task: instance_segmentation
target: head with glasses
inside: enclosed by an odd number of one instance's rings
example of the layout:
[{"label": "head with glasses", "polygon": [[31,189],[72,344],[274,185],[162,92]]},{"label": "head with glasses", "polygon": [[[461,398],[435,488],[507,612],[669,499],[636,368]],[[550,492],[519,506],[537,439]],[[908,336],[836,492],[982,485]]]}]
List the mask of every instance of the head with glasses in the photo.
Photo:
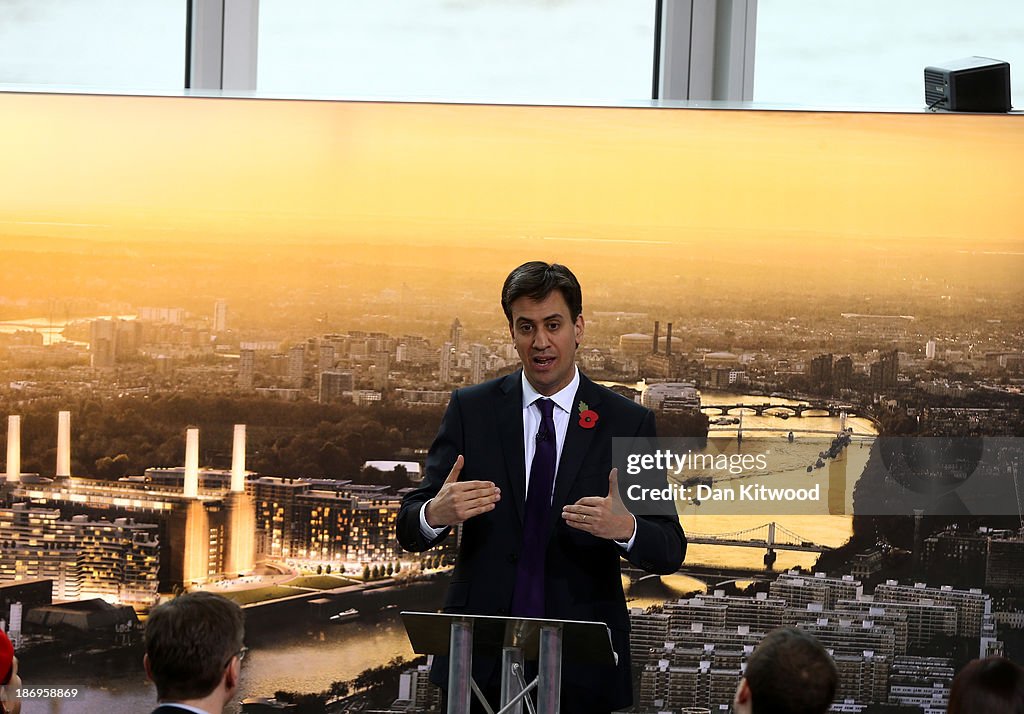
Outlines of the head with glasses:
[{"label": "head with glasses", "polygon": [[161,702],[186,703],[211,712],[219,712],[237,690],[241,664],[245,654],[243,613],[236,603],[212,593],[198,591],[183,595],[159,605],[151,611],[146,625],[144,662],[148,677],[154,682]]}]

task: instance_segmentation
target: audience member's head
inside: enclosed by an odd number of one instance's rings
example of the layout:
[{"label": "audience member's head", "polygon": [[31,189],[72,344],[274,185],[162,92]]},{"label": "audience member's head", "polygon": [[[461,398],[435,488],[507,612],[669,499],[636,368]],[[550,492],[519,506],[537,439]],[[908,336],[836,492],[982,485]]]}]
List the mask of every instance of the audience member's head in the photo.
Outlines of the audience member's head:
[{"label": "audience member's head", "polygon": [[986,714],[1024,714],[1024,668],[1005,658],[993,656],[988,658],[972,660],[957,674],[952,683],[948,710],[949,714],[972,714],[984,712]]},{"label": "audience member's head", "polygon": [[17,689],[21,687],[21,682],[18,672],[18,660],[14,653],[14,647],[4,631],[0,629],[0,711],[10,714],[18,714],[20,710],[20,701],[16,694]]},{"label": "audience member's head", "polygon": [[739,714],[822,714],[828,710],[836,692],[838,677],[837,670],[831,656],[813,636],[797,628],[786,627],[774,630],[767,635],[748,658],[745,672],[734,697],[734,710]]},{"label": "audience member's head", "polygon": [[219,712],[235,693],[238,685],[241,659],[243,655],[244,623],[242,611],[236,603],[215,594],[201,591],[183,595],[157,606],[150,614],[146,625],[144,662],[148,676],[156,684],[159,701],[185,703],[210,712]]}]

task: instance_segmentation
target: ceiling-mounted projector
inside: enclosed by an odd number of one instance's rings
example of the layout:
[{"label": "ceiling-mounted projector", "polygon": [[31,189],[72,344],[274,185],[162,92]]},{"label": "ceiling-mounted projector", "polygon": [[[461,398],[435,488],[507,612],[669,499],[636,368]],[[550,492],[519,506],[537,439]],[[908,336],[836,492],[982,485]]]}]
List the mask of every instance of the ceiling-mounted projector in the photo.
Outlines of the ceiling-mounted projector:
[{"label": "ceiling-mounted projector", "polygon": [[1007,112],[1011,109],[1010,68],[1008,62],[983,57],[974,56],[946,62],[940,65],[926,67],[924,71],[925,89],[925,100],[929,109],[940,109],[962,112],[989,112],[998,113]]}]

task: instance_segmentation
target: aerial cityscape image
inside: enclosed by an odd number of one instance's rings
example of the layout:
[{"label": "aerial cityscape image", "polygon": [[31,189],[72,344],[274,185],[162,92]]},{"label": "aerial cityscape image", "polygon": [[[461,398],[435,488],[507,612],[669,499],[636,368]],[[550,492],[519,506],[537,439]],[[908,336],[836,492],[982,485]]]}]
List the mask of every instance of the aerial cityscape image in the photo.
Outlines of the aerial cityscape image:
[{"label": "aerial cityscape image", "polygon": [[421,481],[426,457],[453,390],[515,372],[521,365],[499,299],[503,279],[530,259],[566,264],[582,283],[585,334],[576,354],[581,373],[654,411],[673,500],[689,544],[679,573],[651,577],[621,561],[630,619],[634,712],[727,712],[747,658],[767,632],[788,624],[809,632],[830,651],[840,676],[833,712],[946,712],[953,676],[970,660],[994,654],[1024,662],[1024,214],[1019,207],[1024,136],[1011,116],[354,102],[0,93],[0,249],[4,258],[0,308],[0,627],[15,643],[23,682],[54,694],[24,700],[23,712],[141,712],[156,705],[143,665],[142,634],[150,609],[187,591],[210,590],[243,606],[248,650],[233,712],[443,712],[425,657],[413,651],[400,613],[440,610],[456,558],[458,532],[423,554],[403,551],[394,533],[402,496]]}]

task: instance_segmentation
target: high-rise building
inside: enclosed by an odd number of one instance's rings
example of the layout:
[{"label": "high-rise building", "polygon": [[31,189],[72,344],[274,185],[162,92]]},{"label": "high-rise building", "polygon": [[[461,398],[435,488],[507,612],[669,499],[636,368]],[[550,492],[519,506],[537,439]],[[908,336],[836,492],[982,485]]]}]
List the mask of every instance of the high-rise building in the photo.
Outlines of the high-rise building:
[{"label": "high-rise building", "polygon": [[722,603],[726,605],[725,626],[728,628],[746,626],[755,631],[768,632],[782,625],[785,618],[786,604],[782,599],[769,597],[767,593],[761,592],[755,593],[753,597],[739,596],[726,596],[722,590],[717,590],[709,597],[705,595],[704,600],[714,603]]},{"label": "high-rise building", "polygon": [[[826,609],[819,603],[810,603],[806,606],[787,608],[784,617],[783,624],[801,627],[811,627],[819,625],[836,624],[856,630],[869,629],[891,631],[892,637],[885,633],[881,640],[883,653],[889,655],[906,654],[908,647],[908,627],[906,613],[894,608],[887,610],[878,606],[874,606],[862,608],[854,606],[838,609]],[[864,644],[855,636],[848,642],[840,642],[832,648],[837,652],[861,652]]]},{"label": "high-rise building", "polygon": [[256,551],[272,557],[295,558],[317,561],[386,562],[399,559],[400,549],[393,535],[401,498],[388,493],[388,488],[383,486],[363,486],[346,481],[316,481],[275,477],[262,477],[251,481],[251,487],[256,513]]},{"label": "high-rise building", "polygon": [[1017,586],[1020,581],[1020,573],[1024,568],[1024,535],[1010,531],[982,527],[975,530],[949,528],[924,539],[922,549],[922,562],[929,580],[943,582],[952,585],[970,586],[984,581],[986,588],[1003,588]]},{"label": "high-rise building", "polygon": [[936,340],[932,339],[927,341],[925,348],[925,353],[926,359],[930,360],[934,360],[936,356],[937,346]]},{"label": "high-rise building", "polygon": [[305,353],[305,345],[295,345],[288,351],[287,376],[289,384],[292,388],[301,389],[304,383]]},{"label": "high-rise building", "polygon": [[892,659],[881,654],[868,650],[859,652],[831,653],[839,676],[835,700],[840,702],[850,700],[866,704],[886,701],[888,694],[888,677]]},{"label": "high-rise building", "polygon": [[949,703],[949,691],[954,673],[952,661],[947,658],[905,656],[894,658],[889,677],[889,699],[891,703],[918,708],[924,714],[945,714]]},{"label": "high-rise building", "polygon": [[668,641],[651,649],[644,658],[650,664],[667,661],[670,666],[683,667],[694,667],[699,666],[701,662],[708,662],[712,667],[720,669],[728,669],[739,672],[747,657],[753,651],[754,647],[749,645],[720,645],[713,642],[709,642],[699,646],[690,645],[682,646],[672,641]]},{"label": "high-rise building", "polygon": [[486,364],[486,349],[485,345],[475,344],[471,348],[471,383],[477,384],[483,381]]},{"label": "high-rise building", "polygon": [[849,356],[844,356],[837,359],[834,363],[832,373],[832,385],[834,391],[851,388],[853,380],[853,359]]},{"label": "high-rise building", "polygon": [[[896,654],[904,654],[907,647],[917,647],[925,645],[937,636],[954,637],[957,630],[957,615],[955,607],[922,601],[918,602],[896,602],[876,601],[873,596],[863,596],[857,600],[840,600],[837,606],[840,615],[844,612],[856,612],[866,619],[872,619],[892,624],[897,633]],[[901,647],[900,642],[901,633],[905,633],[906,647]]]},{"label": "high-rise building", "polygon": [[[392,706],[392,710],[399,711],[426,712],[440,712],[442,708],[442,690],[429,680],[430,664],[424,664],[406,670],[400,675],[398,699]],[[407,707],[396,709],[396,705]]]},{"label": "high-rise building", "polygon": [[352,372],[336,370],[321,371],[319,389],[319,403],[326,403],[337,402],[350,397],[355,388],[354,376]]},{"label": "high-rise building", "polygon": [[132,481],[106,482],[73,477],[50,484],[34,484],[13,489],[12,495],[15,501],[29,500],[51,509],[59,510],[61,520],[69,520],[78,515],[94,520],[137,519],[156,526],[155,534],[160,548],[158,579],[160,589],[166,591],[174,586],[205,582],[225,572],[226,542],[229,538],[226,493],[201,493],[195,498],[186,498],[179,487],[155,488],[141,480]]},{"label": "high-rise building", "polygon": [[966,585],[979,584],[984,581],[990,537],[988,533],[975,530],[963,532],[959,530],[951,529],[931,535],[923,540],[921,560],[925,570],[926,579],[932,582],[941,582],[953,585]]},{"label": "high-rise building", "polygon": [[440,351],[439,366],[439,380],[442,385],[450,384],[451,380],[451,371],[453,356],[453,342],[445,342],[442,346]]},{"label": "high-rise building", "polygon": [[813,636],[827,649],[843,653],[854,653],[870,651],[883,655],[891,660],[896,651],[896,634],[894,628],[881,625],[870,620],[841,617],[820,617],[814,621],[801,623],[799,627]]},{"label": "high-rise building", "polygon": [[90,363],[92,368],[101,369],[113,367],[116,361],[116,338],[115,323],[111,320],[93,320],[90,325]]},{"label": "high-rise building", "polygon": [[833,355],[830,353],[817,356],[812,359],[810,363],[809,374],[810,388],[814,391],[821,394],[831,394],[833,387]]},{"label": "high-rise building", "polygon": [[[8,499],[15,505],[30,501],[33,508],[39,507],[57,515],[48,518],[55,522],[77,523],[76,517],[86,523],[97,522],[136,524],[151,524],[159,548],[158,571],[154,570],[160,589],[166,591],[175,586],[206,582],[228,572],[228,566],[251,569],[251,547],[245,539],[254,531],[251,502],[246,501],[246,494],[232,492],[226,487],[204,488],[201,469],[194,475],[198,441],[190,436],[187,441],[186,464],[174,482],[154,483],[140,476],[112,482],[72,477],[53,480],[37,478],[33,483],[8,484]],[[40,533],[50,533],[49,528],[31,532],[30,545],[35,545]],[[137,565],[149,562],[133,556],[131,562]],[[225,472],[224,484],[230,484],[231,472]],[[124,559],[118,567],[132,569]],[[233,530],[240,527],[248,532],[237,533]],[[0,526],[0,535],[7,530]]]},{"label": "high-rise building", "polygon": [[646,711],[682,710],[686,712],[728,712],[737,683],[742,675],[741,670],[721,669],[712,666],[709,661],[702,661],[695,666],[673,666],[663,660],[645,666],[641,674],[640,706]]},{"label": "high-rise building", "polygon": [[337,363],[336,346],[332,343],[321,340],[318,353],[318,372],[322,373],[334,369]]},{"label": "high-rise building", "polygon": [[898,351],[894,350],[881,354],[879,361],[871,364],[870,369],[870,377],[872,389],[877,391],[894,389],[897,385],[899,373],[899,364]]},{"label": "high-rise building", "polygon": [[959,590],[950,586],[930,587],[918,582],[914,586],[897,584],[893,579],[877,586],[874,592],[874,600],[879,603],[887,602],[898,603],[915,603],[929,605],[943,605],[955,607],[957,616],[957,635],[963,637],[980,638],[984,623],[988,621],[991,615],[991,597],[979,589]]},{"label": "high-rise building", "polygon": [[9,483],[16,483],[20,481],[21,471],[21,419],[20,415],[8,415],[8,422],[7,448],[6,471],[6,481]]},{"label": "high-rise building", "polygon": [[826,609],[835,609],[838,600],[855,600],[863,594],[863,588],[861,582],[848,575],[838,578],[831,578],[819,572],[811,576],[790,571],[776,578],[770,586],[771,597],[783,599],[789,608],[805,608],[811,602],[819,603]]},{"label": "high-rise building", "polygon": [[456,353],[460,352],[462,348],[463,327],[457,316],[453,321],[450,328],[449,342]]},{"label": "high-rise building", "polygon": [[58,416],[58,438],[55,475],[58,479],[71,476],[71,415],[70,411],[59,411]]},{"label": "high-rise building", "polygon": [[642,664],[648,661],[649,654],[652,649],[661,648],[670,640],[671,615],[658,607],[646,611],[640,608],[630,608],[630,654],[635,664]]},{"label": "high-rise building", "polygon": [[141,343],[141,323],[135,320],[109,319],[97,319],[90,323],[90,359],[92,368],[109,368],[114,366],[118,360],[135,355]]},{"label": "high-rise building", "polygon": [[989,542],[989,549],[986,563],[985,588],[1002,588],[1021,587],[1021,573],[1024,573],[1024,538],[1020,535],[1013,536],[1007,535],[1003,537],[993,537]]},{"label": "high-rise building", "polygon": [[0,530],[3,534],[4,546],[0,551],[0,581],[46,578],[52,581],[52,597],[58,600],[73,600],[99,597],[146,610],[157,602],[157,576],[160,560],[155,524],[138,524],[132,519],[118,518],[113,521],[93,520],[82,514],[65,519],[57,509],[32,507],[26,503],[15,503],[11,508],[0,508]]},{"label": "high-rise building", "polygon": [[432,350],[428,341],[424,338],[418,336],[408,335],[404,335],[400,339],[395,351],[395,359],[396,363],[406,364],[425,365],[430,364],[433,360],[434,351]]},{"label": "high-rise building", "polygon": [[227,331],[228,313],[228,304],[226,300],[219,299],[214,303],[213,326],[214,333],[221,333]]},{"label": "high-rise building", "polygon": [[666,602],[663,607],[665,613],[670,616],[670,630],[675,631],[690,630],[693,623],[700,623],[706,627],[724,628],[728,606],[721,602],[713,602],[701,597],[692,598]]},{"label": "high-rise building", "polygon": [[388,385],[388,378],[390,369],[391,357],[390,353],[386,351],[378,351],[374,357],[374,389],[382,392],[386,390]]},{"label": "high-rise building", "polygon": [[255,350],[251,349],[241,349],[239,358],[238,387],[244,390],[250,390],[254,387],[255,364]]}]

